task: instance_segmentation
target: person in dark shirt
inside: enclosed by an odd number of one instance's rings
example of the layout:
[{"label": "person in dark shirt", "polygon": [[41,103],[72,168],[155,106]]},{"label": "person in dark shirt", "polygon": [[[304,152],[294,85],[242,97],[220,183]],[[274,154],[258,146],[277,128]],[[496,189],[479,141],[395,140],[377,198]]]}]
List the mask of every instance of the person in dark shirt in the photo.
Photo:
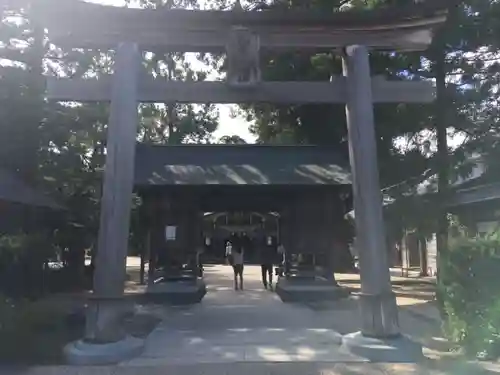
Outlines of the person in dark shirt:
[{"label": "person in dark shirt", "polygon": [[272,239],[273,238],[269,237],[265,240],[260,243],[260,260],[262,277],[262,281],[265,289],[269,289],[272,290],[273,276],[273,266],[275,259],[275,251],[274,247],[272,243]]},{"label": "person in dark shirt", "polygon": [[253,246],[252,241],[248,235],[245,232],[241,234],[239,238],[240,240],[240,245],[243,249],[244,250],[247,257],[250,257],[253,252]]}]

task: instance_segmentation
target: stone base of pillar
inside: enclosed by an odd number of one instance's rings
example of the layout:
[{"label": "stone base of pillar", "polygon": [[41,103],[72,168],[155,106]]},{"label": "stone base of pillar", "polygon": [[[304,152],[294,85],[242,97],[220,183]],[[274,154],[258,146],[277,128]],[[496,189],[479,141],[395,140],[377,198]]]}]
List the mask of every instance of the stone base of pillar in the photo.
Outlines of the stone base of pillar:
[{"label": "stone base of pillar", "polygon": [[113,343],[118,342],[125,338],[126,334],[123,323],[125,317],[134,313],[134,304],[121,297],[111,298],[92,297],[89,302],[86,313],[85,341],[90,343],[101,344]]},{"label": "stone base of pillar", "polygon": [[350,353],[356,355],[374,362],[394,362],[398,363],[417,362],[423,358],[422,345],[401,334],[399,327],[398,310],[395,296],[393,292],[387,292],[379,294],[371,294],[361,293],[359,299],[362,331],[346,335],[343,338],[342,347]]},{"label": "stone base of pillar", "polygon": [[314,280],[280,277],[276,285],[276,292],[283,302],[294,302],[305,303],[329,301],[335,301],[349,296],[350,292],[345,288],[340,287],[334,280]]},{"label": "stone base of pillar", "polygon": [[382,338],[395,338],[399,336],[400,332],[398,314],[398,309],[395,294],[391,291],[383,293],[375,294],[360,293],[359,298],[359,302],[361,318],[361,330],[364,336]]},{"label": "stone base of pillar", "polygon": [[64,353],[67,363],[74,365],[101,365],[112,364],[135,357],[140,354],[144,346],[144,340],[132,337],[126,335],[123,322],[125,317],[134,312],[134,305],[122,298],[94,298],[90,300],[86,315],[86,325],[85,338],[81,340],[68,344],[64,349]]},{"label": "stone base of pillar", "polygon": [[377,338],[364,336],[361,332],[344,335],[342,342],[342,350],[372,362],[399,363],[415,363],[420,361],[424,358],[422,349],[422,345],[403,335],[391,338]]},{"label": "stone base of pillar", "polygon": [[199,303],[203,299],[207,292],[205,283],[203,279],[199,278],[187,281],[170,281],[158,282],[148,286],[146,292],[143,297],[144,303],[155,303],[173,305],[186,305]]},{"label": "stone base of pillar", "polygon": [[64,349],[64,355],[67,363],[71,365],[93,366],[100,365],[110,365],[134,358],[142,353],[144,346],[144,340],[135,337],[127,336],[119,341],[110,343],[100,344],[93,343],[81,340],[68,344]]}]

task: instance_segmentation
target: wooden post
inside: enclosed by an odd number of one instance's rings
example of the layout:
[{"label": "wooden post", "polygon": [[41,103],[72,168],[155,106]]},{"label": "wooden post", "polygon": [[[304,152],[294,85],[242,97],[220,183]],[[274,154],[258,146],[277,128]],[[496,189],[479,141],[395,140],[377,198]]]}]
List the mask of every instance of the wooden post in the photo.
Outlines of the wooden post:
[{"label": "wooden post", "polygon": [[290,264],[292,259],[292,256],[295,252],[295,234],[293,220],[295,216],[294,207],[294,199],[289,199],[286,204],[280,212],[280,226],[281,224],[280,233],[280,239],[281,243],[284,247],[284,251],[285,253],[284,257],[285,261],[284,268],[284,275],[288,276],[290,268]]},{"label": "wooden post", "polygon": [[428,271],[428,260],[427,241],[424,235],[419,231],[418,234],[418,243],[420,262],[420,276],[423,277],[429,276]]},{"label": "wooden post", "polygon": [[122,300],[126,269],[126,259],[128,247],[131,202],[133,187],[135,147],[138,121],[137,98],[137,84],[140,61],[140,55],[136,44],[130,43],[121,43],[117,49],[107,139],[107,152],[104,176],[97,258],[94,279],[94,292],[95,300],[89,310],[86,331],[86,339],[98,342],[113,342],[124,338],[118,321],[123,311]]},{"label": "wooden post", "polygon": [[362,319],[361,333],[365,336],[383,338],[394,337],[400,334],[396,301],[391,286],[386,247],[385,234],[382,212],[382,199],[379,182],[371,81],[368,49],[363,46],[356,45],[347,47],[343,59],[344,76],[347,80],[347,101],[346,112],[348,128],[350,162],[352,170],[357,244],[359,251],[359,256],[361,276],[361,290],[360,303]]},{"label": "wooden post", "polygon": [[281,213],[279,213],[279,216],[275,217],[276,225],[276,243],[277,245],[281,244]]},{"label": "wooden post", "polygon": [[158,246],[157,241],[153,241],[153,231],[151,228],[149,231],[149,244],[148,249],[149,247],[148,262],[148,278],[147,285],[150,286],[154,284],[155,274],[157,264],[156,260],[157,254],[157,250]]},{"label": "wooden post", "polygon": [[406,229],[403,231],[402,252],[402,263],[401,270],[402,268],[401,276],[404,277],[408,277],[408,272],[410,265],[410,256],[409,237],[409,233]]},{"label": "wooden post", "polygon": [[140,284],[143,285],[145,284],[145,273],[146,255],[149,259],[150,250],[151,234],[151,230],[148,224],[148,228],[146,233],[145,242],[143,248],[141,252],[140,267]]}]

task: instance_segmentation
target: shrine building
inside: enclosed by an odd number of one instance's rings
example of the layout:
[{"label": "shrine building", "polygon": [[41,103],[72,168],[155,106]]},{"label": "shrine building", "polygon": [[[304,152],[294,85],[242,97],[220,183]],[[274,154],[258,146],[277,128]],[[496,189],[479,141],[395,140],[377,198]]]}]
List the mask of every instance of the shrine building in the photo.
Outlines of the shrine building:
[{"label": "shrine building", "polygon": [[190,145],[164,146],[139,144],[136,151],[135,188],[146,208],[150,231],[148,247],[155,260],[160,253],[175,253],[182,262],[188,263],[200,246],[212,249],[212,256],[220,255],[226,238],[233,232],[245,233],[252,240],[260,236],[268,236],[283,244],[289,254],[311,255],[327,268],[335,269],[335,253],[346,251],[346,245],[341,242],[344,214],[352,208],[351,183],[348,161],[333,148],[325,146],[249,145]]}]

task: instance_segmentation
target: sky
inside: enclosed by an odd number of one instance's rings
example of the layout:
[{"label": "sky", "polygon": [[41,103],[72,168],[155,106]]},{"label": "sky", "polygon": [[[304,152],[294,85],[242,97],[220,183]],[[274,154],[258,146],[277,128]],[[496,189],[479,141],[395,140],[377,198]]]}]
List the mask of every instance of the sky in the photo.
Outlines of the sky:
[{"label": "sky", "polygon": [[[220,104],[217,105],[220,115],[220,121],[218,129],[214,134],[214,138],[217,139],[225,135],[238,135],[249,143],[253,143],[255,140],[255,136],[250,133],[249,128],[249,123],[243,118],[230,118],[231,107],[235,107],[235,105],[224,105]],[[90,2],[99,3],[107,5],[120,6],[124,5],[124,0],[85,0]],[[207,70],[204,65],[193,58],[191,62],[194,68],[198,69]]]}]

